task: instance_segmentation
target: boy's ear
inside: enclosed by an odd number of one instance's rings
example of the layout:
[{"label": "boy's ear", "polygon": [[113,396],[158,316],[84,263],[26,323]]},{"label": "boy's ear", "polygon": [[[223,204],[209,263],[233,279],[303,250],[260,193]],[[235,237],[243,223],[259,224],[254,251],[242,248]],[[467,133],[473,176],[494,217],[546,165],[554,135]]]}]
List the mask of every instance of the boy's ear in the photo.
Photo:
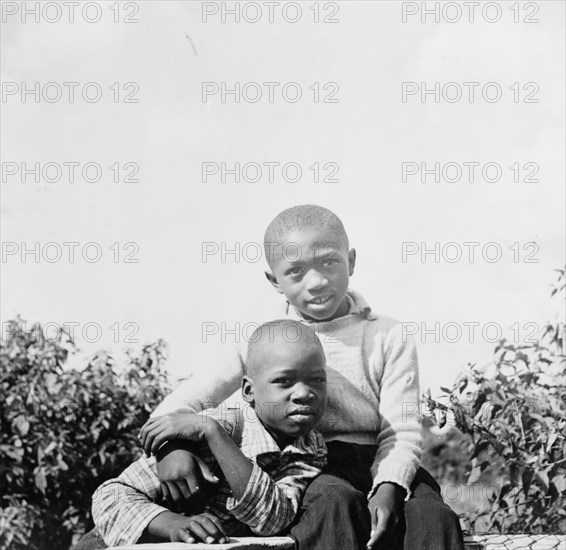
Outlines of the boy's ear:
[{"label": "boy's ear", "polygon": [[282,294],[284,293],[279,284],[275,276],[272,272],[271,270],[265,270],[265,275],[267,279],[275,289],[278,293]]},{"label": "boy's ear", "polygon": [[356,253],[355,249],[351,248],[348,254],[349,270],[349,277],[353,276],[355,266],[356,258]]},{"label": "boy's ear", "polygon": [[247,376],[242,377],[242,385],[241,390],[243,399],[248,403],[253,405],[255,400],[254,398],[253,385],[253,381]]}]

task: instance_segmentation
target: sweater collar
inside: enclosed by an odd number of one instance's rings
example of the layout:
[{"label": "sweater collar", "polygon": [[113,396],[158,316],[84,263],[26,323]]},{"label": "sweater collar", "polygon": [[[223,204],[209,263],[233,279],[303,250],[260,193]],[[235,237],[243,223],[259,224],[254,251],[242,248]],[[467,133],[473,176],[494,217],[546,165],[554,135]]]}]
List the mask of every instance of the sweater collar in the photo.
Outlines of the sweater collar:
[{"label": "sweater collar", "polygon": [[[344,318],[350,315],[357,315],[368,321],[372,321],[377,319],[377,315],[373,314],[371,308],[368,303],[362,295],[356,291],[348,289],[346,296],[349,308],[348,312],[344,316],[339,318]],[[299,311],[297,311],[287,300],[286,305],[285,314],[289,317],[293,319],[308,322],[315,323],[315,321],[306,320]]]}]

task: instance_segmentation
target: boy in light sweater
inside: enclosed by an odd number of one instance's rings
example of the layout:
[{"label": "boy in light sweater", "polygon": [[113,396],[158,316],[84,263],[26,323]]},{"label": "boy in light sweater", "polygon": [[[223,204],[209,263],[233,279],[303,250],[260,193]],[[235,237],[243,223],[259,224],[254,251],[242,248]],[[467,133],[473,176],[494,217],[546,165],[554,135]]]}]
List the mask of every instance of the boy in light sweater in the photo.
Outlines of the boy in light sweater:
[{"label": "boy in light sweater", "polygon": [[[356,251],[349,247],[348,237],[340,219],[331,211],[316,205],[303,205],[287,209],[275,217],[266,230],[264,246],[269,268],[265,275],[275,289],[286,298],[284,315],[313,327],[319,336],[327,358],[328,396],[327,410],[318,426],[328,445],[328,464],[323,473],[307,489],[298,519],[290,532],[299,550],[333,550],[402,548],[414,550],[463,550],[462,535],[457,517],[443,501],[437,483],[419,465],[422,452],[422,434],[418,414],[420,399],[417,357],[414,340],[404,337],[401,323],[373,312],[362,296],[349,288],[349,279],[354,273]],[[244,368],[243,353],[236,354],[222,363],[220,372],[202,368],[167,397],[154,413],[159,416],[181,408],[196,411],[223,401],[236,391]],[[158,474],[172,501],[177,502],[192,498],[204,480],[211,480],[210,474],[186,448],[170,440],[158,465]]]}]

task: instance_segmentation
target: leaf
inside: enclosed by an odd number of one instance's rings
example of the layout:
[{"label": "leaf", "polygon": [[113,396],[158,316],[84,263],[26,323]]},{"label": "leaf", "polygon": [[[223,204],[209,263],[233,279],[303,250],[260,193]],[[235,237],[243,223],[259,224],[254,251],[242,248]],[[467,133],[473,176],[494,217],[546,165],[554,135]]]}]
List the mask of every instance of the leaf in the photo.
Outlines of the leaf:
[{"label": "leaf", "polygon": [[21,435],[21,436],[25,436],[29,433],[30,424],[27,420],[22,422],[18,422],[17,425],[19,431]]},{"label": "leaf", "polygon": [[549,435],[546,446],[546,452],[549,453],[550,453],[552,446],[556,440],[558,436],[559,435],[555,432]]},{"label": "leaf", "polygon": [[486,440],[482,440],[477,443],[474,448],[471,458],[475,458],[483,451],[487,449],[490,445],[489,441]]},{"label": "leaf", "polygon": [[44,494],[45,494],[47,486],[47,479],[44,471],[43,468],[39,468],[35,474],[35,484],[38,489]]},{"label": "leaf", "polygon": [[528,468],[527,468],[522,472],[521,479],[522,477],[522,482],[523,490],[525,494],[525,496],[528,496],[528,494],[534,474],[532,470]]},{"label": "leaf", "polygon": [[43,450],[43,454],[46,455],[50,454],[57,446],[57,442],[53,441]]},{"label": "leaf", "polygon": [[546,470],[541,470],[537,472],[535,472],[535,477],[539,480],[543,487],[545,491],[548,491],[549,484],[549,480],[548,475]]},{"label": "leaf", "polygon": [[439,428],[443,428],[446,424],[447,420],[447,414],[446,410],[439,410],[438,413],[437,424]]},{"label": "leaf", "polygon": [[566,491],[566,475],[562,474],[558,474],[553,477],[551,482],[556,488],[559,494],[564,494]]},{"label": "leaf", "polygon": [[472,461],[472,469],[468,477],[467,481],[467,485],[472,485],[478,481],[480,479],[482,472],[481,466],[478,464],[477,459],[474,458]]}]

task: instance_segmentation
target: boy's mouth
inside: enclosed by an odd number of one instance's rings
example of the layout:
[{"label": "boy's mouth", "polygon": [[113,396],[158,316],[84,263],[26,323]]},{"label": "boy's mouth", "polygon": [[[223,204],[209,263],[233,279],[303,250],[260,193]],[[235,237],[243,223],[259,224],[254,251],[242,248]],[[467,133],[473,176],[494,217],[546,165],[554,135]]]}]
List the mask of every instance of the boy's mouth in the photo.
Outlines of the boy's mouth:
[{"label": "boy's mouth", "polygon": [[323,305],[329,302],[333,297],[333,295],[327,295],[323,296],[317,297],[307,301],[307,303],[311,304],[312,305]]},{"label": "boy's mouth", "polygon": [[304,423],[311,422],[315,416],[315,410],[311,408],[299,408],[290,412],[287,416],[291,418],[298,423]]}]

